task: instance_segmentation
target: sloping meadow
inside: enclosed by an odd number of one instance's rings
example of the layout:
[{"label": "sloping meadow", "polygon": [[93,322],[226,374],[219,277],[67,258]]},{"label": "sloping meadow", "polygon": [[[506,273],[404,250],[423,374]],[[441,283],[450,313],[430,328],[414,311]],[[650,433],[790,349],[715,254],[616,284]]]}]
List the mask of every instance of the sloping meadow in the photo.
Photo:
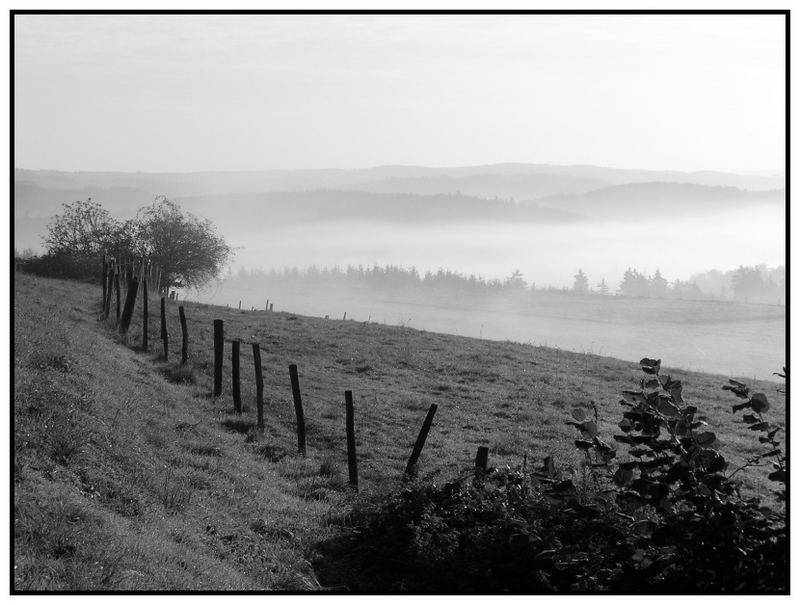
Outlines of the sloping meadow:
[{"label": "sloping meadow", "polygon": [[[141,351],[141,307],[138,303],[128,335],[118,336],[112,319],[99,321],[100,287],[15,275],[15,589],[187,589],[290,590],[321,589],[310,563],[316,544],[346,529],[348,510],[398,490],[417,434],[432,403],[438,407],[416,471],[417,482],[439,484],[471,475],[478,446],[489,448],[489,465],[525,473],[541,469],[544,457],[578,485],[588,480],[584,453],[576,447],[575,408],[597,415],[597,433],[610,444],[622,417],[621,392],[640,387],[641,367],[610,358],[506,342],[493,342],[357,321],[321,319],[285,313],[244,311],[170,300],[165,305],[169,350],[166,360],[159,334],[158,300],[150,300],[149,351]],[[698,406],[697,418],[709,422],[732,470],[762,450],[752,431],[731,413],[737,398],[721,389],[728,377],[670,371],[668,359],[661,371],[683,382],[683,399]],[[360,492],[348,488],[344,391],[353,391]],[[305,419],[307,456],[298,454],[295,414],[288,365],[297,364]],[[214,367],[213,320],[223,320],[225,339],[221,397],[212,397]],[[257,428],[252,342],[260,345],[264,390],[264,431]],[[241,340],[241,415],[233,411],[230,340]],[[757,468],[739,472],[745,493],[765,495],[773,486]],[[750,385],[770,396],[770,419],[781,423],[785,407],[777,382]],[[179,306],[184,306],[189,336],[188,364],[181,365]],[[658,355],[657,343],[643,343],[635,355]]]}]

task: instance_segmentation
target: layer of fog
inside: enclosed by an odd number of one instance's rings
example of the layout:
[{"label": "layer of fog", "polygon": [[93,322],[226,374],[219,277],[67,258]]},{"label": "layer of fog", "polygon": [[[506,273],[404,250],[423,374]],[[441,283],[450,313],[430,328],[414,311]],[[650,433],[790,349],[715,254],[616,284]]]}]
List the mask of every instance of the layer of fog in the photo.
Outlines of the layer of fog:
[{"label": "layer of fog", "polygon": [[724,270],[763,263],[774,266],[785,264],[785,221],[783,209],[773,207],[762,209],[747,209],[714,216],[624,224],[595,222],[578,224],[519,224],[497,223],[416,226],[379,223],[345,222],[289,226],[276,231],[266,230],[257,238],[238,239],[231,233],[230,241],[237,248],[232,270],[316,266],[392,264],[407,267],[414,265],[421,273],[441,268],[485,277],[503,279],[519,268],[529,283],[534,282],[538,286],[571,287],[576,270],[583,269],[593,287],[603,278],[614,291],[628,266],[650,275],[659,269],[665,278],[686,280],[694,273],[714,268]]},{"label": "layer of fog", "polygon": [[[659,269],[667,280],[686,280],[694,273],[714,268],[724,270],[763,263],[772,266],[785,264],[784,212],[749,209],[694,220],[646,221],[637,224],[597,223],[534,225],[487,223],[443,227],[354,222],[314,224],[264,231],[261,240],[232,242],[238,247],[233,269],[308,267],[386,264],[415,267],[422,273],[442,268],[489,278],[504,278],[517,268],[536,286],[571,287],[578,268],[588,275],[592,289],[604,278],[613,293],[628,266],[647,274]],[[340,320],[346,311],[348,319],[377,322],[474,337],[521,342],[612,356],[635,361],[644,356],[662,357],[672,367],[768,380],[785,362],[785,320],[774,316],[759,321],[738,321],[730,324],[662,323],[656,316],[651,323],[628,324],[559,317],[536,317],[535,312],[519,314],[489,307],[474,309],[457,301],[435,305],[372,293],[368,295],[345,295],[321,288],[311,292],[288,288],[267,292],[255,284],[252,289],[235,288],[222,282],[201,291],[181,294],[192,300],[262,310],[268,298],[277,310]]]}]

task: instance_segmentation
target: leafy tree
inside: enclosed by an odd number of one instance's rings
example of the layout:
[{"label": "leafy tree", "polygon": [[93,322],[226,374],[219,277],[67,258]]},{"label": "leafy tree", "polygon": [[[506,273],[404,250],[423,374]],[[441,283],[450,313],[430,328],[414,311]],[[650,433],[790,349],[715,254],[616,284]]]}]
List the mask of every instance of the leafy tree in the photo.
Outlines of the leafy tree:
[{"label": "leafy tree", "polygon": [[649,281],[646,276],[640,273],[635,269],[629,267],[626,271],[622,282],[619,289],[621,294],[625,296],[630,296],[645,297],[649,295]]},{"label": "leafy tree", "polygon": [[650,296],[657,298],[663,298],[667,296],[668,292],[668,282],[661,274],[659,269],[657,269],[655,275],[650,280],[649,286]]},{"label": "leafy tree", "polygon": [[507,278],[504,283],[504,287],[514,290],[522,290],[526,288],[527,284],[523,278],[523,274],[517,269]]},{"label": "leafy tree", "polygon": [[732,277],[732,283],[735,299],[747,299],[751,297],[756,296],[764,289],[765,284],[760,272],[757,268],[740,266],[734,273]]},{"label": "leafy tree", "polygon": [[64,209],[63,213],[54,217],[48,225],[47,235],[43,238],[48,255],[91,256],[101,254],[111,245],[122,226],[99,203],[93,202],[90,198],[85,201],[77,201],[71,204],[67,203],[62,204]]},{"label": "leafy tree", "polygon": [[691,276],[689,281],[695,283],[704,296],[723,299],[728,298],[728,292],[730,288],[730,279],[728,274],[724,274],[720,270],[715,269],[700,273],[696,273]]},{"label": "leafy tree", "polygon": [[698,300],[703,298],[703,293],[694,281],[683,281],[676,279],[673,283],[672,290],[673,296],[679,299]]},{"label": "leafy tree", "polygon": [[589,286],[588,279],[581,269],[579,269],[577,274],[574,277],[573,291],[580,294],[587,294],[589,290]]},{"label": "leafy tree", "polygon": [[172,287],[189,287],[201,285],[218,275],[233,252],[221,235],[217,234],[211,222],[183,211],[178,204],[162,196],[156,199],[152,205],[139,211],[134,224],[134,239],[138,254],[147,257],[162,267],[161,285],[165,289]]}]

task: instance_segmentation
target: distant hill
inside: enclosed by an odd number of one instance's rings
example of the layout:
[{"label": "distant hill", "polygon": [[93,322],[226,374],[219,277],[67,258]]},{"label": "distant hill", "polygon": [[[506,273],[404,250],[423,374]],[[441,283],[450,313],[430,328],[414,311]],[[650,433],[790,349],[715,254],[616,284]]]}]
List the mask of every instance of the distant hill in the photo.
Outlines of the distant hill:
[{"label": "distant hill", "polygon": [[561,209],[541,207],[535,204],[519,205],[503,200],[494,200],[462,195],[421,195],[401,193],[376,193],[359,191],[315,190],[300,192],[276,192],[179,197],[175,200],[192,212],[209,218],[222,228],[241,230],[245,232],[268,229],[275,226],[312,222],[365,221],[397,222],[410,224],[437,223],[449,224],[471,222],[500,221],[571,222],[584,220],[582,216]]},{"label": "distant hill", "polygon": [[575,195],[561,195],[535,199],[536,204],[580,214],[593,219],[632,220],[660,217],[688,216],[728,211],[750,206],[767,204],[784,205],[785,193],[784,189],[752,192],[731,187],[707,186],[682,183],[651,182],[617,185]]},{"label": "distant hill", "polygon": [[188,210],[219,223],[240,225],[242,220],[257,221],[245,226],[250,229],[263,223],[263,212],[269,212],[269,224],[285,224],[289,222],[356,219],[411,222],[496,220],[571,221],[585,217],[629,220],[634,217],[727,210],[755,203],[784,203],[784,176],[741,175],[732,173],[629,170],[594,166],[567,166],[509,163],[459,167],[385,166],[351,170],[336,169],[174,173],[76,172],[16,169],[14,186],[15,246],[38,246],[39,238],[30,235],[61,209],[61,204],[91,197],[117,216],[128,217],[160,195],[184,201]]},{"label": "distant hill", "polygon": [[509,164],[499,164],[495,166],[454,169],[453,175],[459,175],[482,173],[507,174],[534,174],[567,175],[574,178],[595,179],[615,184],[625,184],[651,182],[670,182],[712,186],[733,187],[750,191],[763,191],[785,188],[785,177],[780,174],[769,175],[751,174],[742,174],[714,171],[699,171],[691,172],[668,170],[655,170],[625,169],[588,165]]},{"label": "distant hill", "polygon": [[[542,195],[577,193],[613,184],[648,182],[676,182],[712,186],[729,186],[752,191],[784,188],[785,183],[783,175],[763,176],[706,171],[697,172],[632,170],[583,165],[565,166],[542,164],[502,164],[460,167],[385,166],[362,169],[275,170],[251,171],[175,173],[75,172],[15,169],[15,183],[28,182],[50,190],[72,190],[90,188],[130,188],[170,196],[177,196],[268,191],[323,189],[375,190],[380,192],[433,193],[452,193],[456,191],[430,189],[436,181],[451,186],[450,180],[465,179],[461,193],[490,197],[510,197],[501,193],[499,189],[519,186],[520,182],[538,182],[518,177],[538,176]],[[469,192],[466,185],[484,182],[482,192]],[[400,186],[405,179],[410,189],[404,191]],[[428,190],[413,190],[414,186],[430,187]],[[471,181],[466,177],[480,177]]]},{"label": "distant hill", "polygon": [[79,188],[62,187],[54,188],[48,188],[29,181],[15,181],[14,202],[15,214],[19,217],[29,217],[46,218],[59,211],[62,204],[92,198],[117,215],[132,216],[138,208],[151,202],[156,194],[146,189],[123,186],[83,186]]},{"label": "distant hill", "polygon": [[499,197],[506,199],[531,199],[560,194],[571,194],[582,193],[608,186],[613,183],[599,179],[545,173],[537,174],[499,174],[483,173],[471,175],[457,176],[435,175],[421,177],[393,178],[364,182],[349,186],[353,190],[386,193],[447,194],[459,193],[466,195],[487,198]]}]

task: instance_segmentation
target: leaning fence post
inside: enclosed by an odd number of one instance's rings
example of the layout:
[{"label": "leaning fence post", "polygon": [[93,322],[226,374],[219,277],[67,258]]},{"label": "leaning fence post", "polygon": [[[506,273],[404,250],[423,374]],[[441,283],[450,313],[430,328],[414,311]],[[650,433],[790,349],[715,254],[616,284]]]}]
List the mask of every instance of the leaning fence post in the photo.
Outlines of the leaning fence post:
[{"label": "leaning fence post", "polygon": [[354,408],[353,404],[352,391],[345,391],[346,414],[346,430],[348,458],[349,485],[358,490],[358,479],[356,455],[355,435],[354,430]]},{"label": "leaning fence post", "polygon": [[242,410],[240,386],[240,340],[232,340],[232,385],[234,408],[236,413],[241,414]]},{"label": "leaning fence post", "polygon": [[163,342],[164,357],[165,361],[168,360],[168,333],[166,321],[166,302],[164,297],[162,295],[160,302],[161,335],[160,335]]},{"label": "leaning fence post", "polygon": [[421,429],[414,446],[404,474],[404,480],[412,478],[416,472],[416,468],[418,460],[424,445],[437,408],[437,404],[431,404]]},{"label": "leaning fence post", "polygon": [[259,343],[252,343],[256,384],[257,421],[257,425],[260,430],[264,430],[263,401],[263,376],[261,362],[260,348]]},{"label": "leaning fence post", "polygon": [[180,305],[179,310],[179,315],[182,333],[182,344],[181,365],[185,365],[188,360],[188,331],[184,307]]},{"label": "leaning fence post", "polygon": [[295,364],[289,365],[291,383],[297,422],[298,450],[304,457],[306,455],[305,430],[304,417],[301,398],[297,368]]},{"label": "leaning fence post", "polygon": [[214,397],[220,397],[222,390],[222,375],[223,353],[224,345],[223,320],[217,319],[213,321],[214,329]]}]

